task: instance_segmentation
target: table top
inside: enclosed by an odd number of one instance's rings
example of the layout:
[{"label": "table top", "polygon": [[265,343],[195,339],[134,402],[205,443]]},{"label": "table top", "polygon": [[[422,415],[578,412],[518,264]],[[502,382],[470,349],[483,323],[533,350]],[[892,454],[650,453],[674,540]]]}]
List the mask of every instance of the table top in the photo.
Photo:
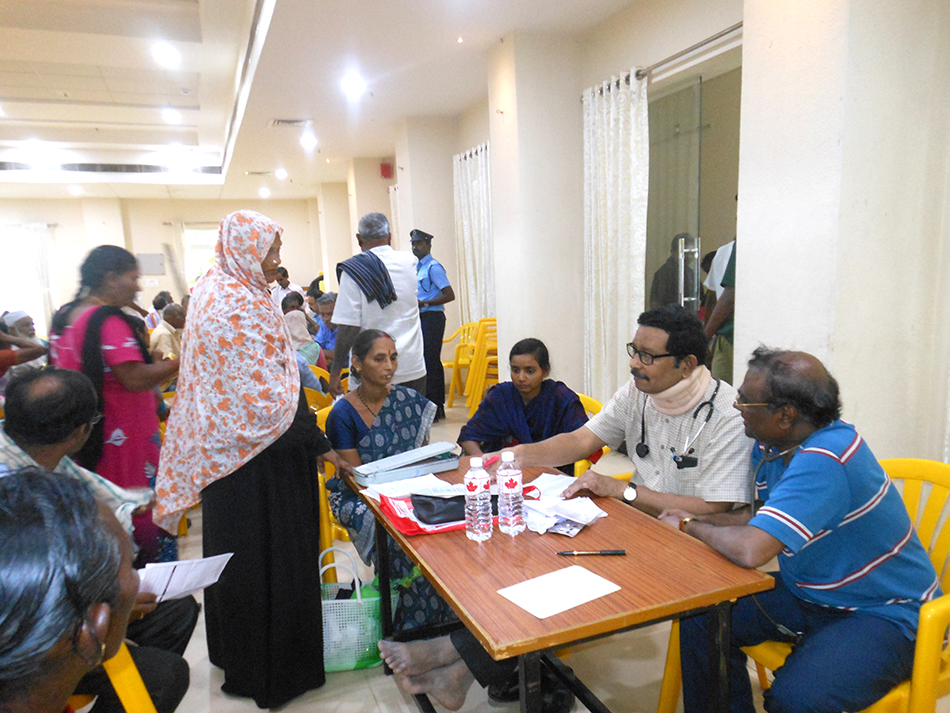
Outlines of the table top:
[{"label": "table top", "polygon": [[[611,497],[594,500],[608,514],[571,538],[553,534],[540,535],[527,530],[514,538],[495,529],[491,539],[480,543],[469,540],[463,531],[409,537],[399,533],[379,510],[378,503],[368,498],[368,506],[495,660],[555,647],[640,625],[772,588],[772,578],[760,572],[739,567],[708,546]],[[498,589],[577,564],[619,585],[621,590],[542,620],[497,594]],[[558,557],[556,551],[626,549],[626,556]],[[458,470],[437,474],[447,482],[460,482],[468,467],[464,457]],[[551,468],[524,468],[525,483]]]}]

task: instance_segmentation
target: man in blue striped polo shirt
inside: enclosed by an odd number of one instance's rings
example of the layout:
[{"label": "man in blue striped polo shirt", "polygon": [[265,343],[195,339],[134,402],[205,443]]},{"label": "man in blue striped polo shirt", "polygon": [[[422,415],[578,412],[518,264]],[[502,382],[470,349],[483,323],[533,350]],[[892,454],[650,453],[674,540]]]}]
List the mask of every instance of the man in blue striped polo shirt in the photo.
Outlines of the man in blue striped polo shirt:
[{"label": "man in blue striped polo shirt", "polygon": [[[911,674],[920,605],[940,594],[936,573],[915,531],[899,494],[853,426],[842,421],[838,385],[819,360],[809,354],[759,349],[754,353],[735,405],[742,415],[747,435],[757,440],[752,459],[756,467],[756,509],[745,508],[717,515],[695,517],[683,511],[666,511],[660,519],[703,541],[744,567],[758,567],[779,556],[775,590],[741,599],[732,610],[730,693],[732,711],[754,711],[745,655],[739,649],[771,639],[793,642],[793,651],[765,695],[766,711],[848,711],[866,708]],[[685,713],[707,709],[707,682],[713,671],[708,657],[708,618],[700,615],[680,622]]]}]

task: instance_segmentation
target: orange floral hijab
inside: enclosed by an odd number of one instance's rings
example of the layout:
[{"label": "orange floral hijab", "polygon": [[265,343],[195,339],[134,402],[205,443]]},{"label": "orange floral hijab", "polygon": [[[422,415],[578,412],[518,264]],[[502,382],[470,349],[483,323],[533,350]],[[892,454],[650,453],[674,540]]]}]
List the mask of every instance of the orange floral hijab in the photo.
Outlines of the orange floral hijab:
[{"label": "orange floral hijab", "polygon": [[270,294],[260,264],[282,229],[276,222],[254,211],[239,211],[226,217],[220,225],[214,265],[196,286],[190,303],[182,343],[181,365],[177,390],[161,453],[156,484],[157,505],[154,519],[164,530],[175,532],[182,512],[200,501],[200,491],[211,483],[236,471],[287,431],[294,418],[300,391],[299,373],[285,320]]}]

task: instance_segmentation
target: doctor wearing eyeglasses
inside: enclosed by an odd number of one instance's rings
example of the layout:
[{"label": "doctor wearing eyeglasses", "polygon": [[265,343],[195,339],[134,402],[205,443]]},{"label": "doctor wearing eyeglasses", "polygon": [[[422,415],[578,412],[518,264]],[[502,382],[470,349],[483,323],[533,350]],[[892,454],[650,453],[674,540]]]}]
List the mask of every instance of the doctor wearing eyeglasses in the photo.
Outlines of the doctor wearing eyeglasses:
[{"label": "doctor wearing eyeglasses", "polygon": [[574,461],[606,445],[615,449],[625,440],[634,471],[627,482],[588,471],[563,492],[566,499],[578,494],[617,498],[653,516],[673,507],[699,515],[726,511],[752,500],[751,441],[745,434],[740,413],[733,407],[738,393],[731,385],[712,376],[704,364],[707,346],[702,323],[684,308],[673,305],[641,313],[633,341],[627,345],[633,379],[616,392],[600,413],[582,427],[535,444],[518,445],[514,449],[524,466],[541,466]]}]

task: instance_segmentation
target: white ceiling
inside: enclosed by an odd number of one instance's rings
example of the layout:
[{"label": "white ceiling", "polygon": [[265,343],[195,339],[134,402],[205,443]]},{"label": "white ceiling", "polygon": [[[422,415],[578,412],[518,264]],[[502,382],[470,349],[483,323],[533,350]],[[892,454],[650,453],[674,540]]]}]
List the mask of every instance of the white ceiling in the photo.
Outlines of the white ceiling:
[{"label": "white ceiling", "polygon": [[[454,116],[487,96],[487,50],[514,29],[580,35],[621,9],[630,0],[365,0],[358,2],[339,0],[0,0],[0,197],[65,197],[68,184],[82,185],[85,196],[132,197],[257,198],[261,185],[270,187],[273,198],[313,197],[317,183],[345,180],[349,158],[393,156],[398,123],[406,116]],[[50,151],[47,164],[79,166],[86,171],[26,171],[26,162],[37,138]],[[272,119],[311,119],[318,151],[308,155],[299,142],[301,128],[268,127]],[[175,71],[159,67],[151,57],[151,45],[160,38],[180,51],[182,62]],[[342,76],[357,69],[368,83],[367,94],[350,104],[339,88]],[[172,145],[181,165],[206,167],[203,172],[174,172],[153,168],[167,161],[162,152]],[[182,115],[181,125],[166,125],[161,112],[170,106]],[[289,171],[287,180],[245,173],[273,171],[280,166]],[[245,82],[246,108],[241,112],[241,76],[253,70],[253,81]],[[267,36],[259,52],[249,48],[254,31]],[[233,139],[233,152],[228,161],[228,139]]]}]

